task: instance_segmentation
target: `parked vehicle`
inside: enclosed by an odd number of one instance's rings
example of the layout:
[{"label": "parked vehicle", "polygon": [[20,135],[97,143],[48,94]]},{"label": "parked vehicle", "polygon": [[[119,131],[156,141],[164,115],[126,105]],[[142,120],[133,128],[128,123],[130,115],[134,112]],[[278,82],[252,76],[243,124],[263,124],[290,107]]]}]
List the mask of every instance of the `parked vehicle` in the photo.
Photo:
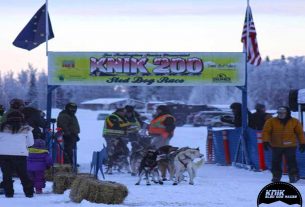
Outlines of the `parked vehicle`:
[{"label": "parked vehicle", "polygon": [[160,105],[166,105],[166,104],[165,102],[157,101],[151,101],[147,103],[146,104],[145,108],[146,108],[143,112],[147,113],[151,113],[151,114],[155,113],[156,108]]},{"label": "parked vehicle", "polygon": [[[188,105],[191,106],[194,108],[187,116],[186,119],[186,124],[191,124],[191,126],[194,122],[194,118],[196,114],[202,111],[222,111],[224,110],[216,106],[210,105]],[[197,107],[200,106],[202,107]]]},{"label": "parked vehicle", "polygon": [[196,113],[200,111],[221,111],[223,110],[219,108],[214,106],[209,105],[195,104],[186,104],[180,101],[171,100],[169,101],[151,101],[146,104],[146,110],[138,112],[154,114],[156,109],[159,105],[167,105],[167,106],[175,118],[176,120],[176,126],[182,126],[185,124],[192,124],[193,122],[193,118]]},{"label": "parked vehicle", "polygon": [[200,111],[222,111],[216,107],[215,107],[207,105],[197,105],[179,104],[169,104],[168,107],[172,113],[176,120],[176,126],[182,126],[187,123],[190,123],[187,121],[192,121],[192,117],[189,116]]},{"label": "parked vehicle", "polygon": [[221,119],[222,117],[226,117],[226,119],[233,119],[233,115],[231,112],[221,111],[201,111],[194,116],[193,122],[193,126],[197,127],[200,126],[206,126],[217,127],[228,126],[232,126],[234,125],[224,122],[222,122]]}]

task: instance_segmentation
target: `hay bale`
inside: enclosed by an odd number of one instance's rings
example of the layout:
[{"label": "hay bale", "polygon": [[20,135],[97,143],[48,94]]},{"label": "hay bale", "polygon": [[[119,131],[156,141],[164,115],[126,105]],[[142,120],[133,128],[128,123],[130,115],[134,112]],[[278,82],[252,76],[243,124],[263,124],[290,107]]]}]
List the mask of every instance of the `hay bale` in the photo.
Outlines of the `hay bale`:
[{"label": "hay bale", "polygon": [[76,176],[74,173],[60,172],[56,174],[55,173],[53,180],[53,192],[57,194],[63,194],[65,190],[69,189],[71,187],[72,183],[74,180]]},{"label": "hay bale", "polygon": [[70,194],[70,199],[74,202],[80,203],[83,199],[87,200],[94,203],[117,204],[118,204],[122,203],[128,194],[128,190],[126,186],[122,184],[114,182],[108,181],[101,181],[96,179],[92,177],[77,176],[77,177],[72,184]]},{"label": "hay bale", "polygon": [[[45,177],[47,181],[53,181],[53,179],[54,175],[56,174],[62,172],[72,173],[73,169],[72,171],[72,166],[69,164],[54,164],[53,169],[51,168],[46,170],[45,173]],[[53,176],[53,172],[54,174]]]},{"label": "hay bale", "polygon": [[76,177],[89,177],[93,176],[87,173],[81,173],[77,175],[73,173],[69,172],[57,172],[59,173],[55,174],[53,184],[53,192],[57,194],[63,194],[65,190],[70,189],[72,184]]}]

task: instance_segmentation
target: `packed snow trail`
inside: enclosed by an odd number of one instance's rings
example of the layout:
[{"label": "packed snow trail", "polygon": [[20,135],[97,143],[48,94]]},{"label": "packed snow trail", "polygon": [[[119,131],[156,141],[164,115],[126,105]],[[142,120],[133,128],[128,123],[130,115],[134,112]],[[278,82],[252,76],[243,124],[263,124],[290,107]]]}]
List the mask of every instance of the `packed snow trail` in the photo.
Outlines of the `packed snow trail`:
[{"label": "packed snow trail", "polygon": [[[194,185],[189,185],[187,181],[183,182],[176,186],[172,186],[172,181],[165,181],[164,185],[153,184],[147,187],[143,181],[140,186],[136,186],[137,178],[126,173],[120,174],[106,175],[106,180],[112,180],[124,184],[128,187],[129,193],[122,205],[110,205],[115,207],[133,206],[146,207],[184,206],[189,207],[235,207],[256,206],[257,197],[261,189],[270,182],[271,176],[270,171],[259,172],[255,172],[230,166],[220,166],[213,164],[205,164],[198,172]],[[80,171],[88,173],[90,170],[90,163],[93,151],[101,149],[105,140],[102,137],[103,121],[97,121],[98,112],[79,109],[77,114],[81,127],[81,132],[80,136],[81,140],[78,144],[78,158],[80,166]],[[52,183],[48,182],[43,194],[39,195],[34,195],[34,198],[25,198],[19,179],[15,179],[14,185],[15,193],[14,198],[5,198],[4,195],[0,195],[0,207],[29,207],[33,206],[54,207],[73,207],[77,206],[86,207],[109,206],[109,205],[97,204],[91,203],[87,201],[83,201],[79,204],[71,202],[69,198],[69,189],[62,195],[57,195],[52,193]],[[193,147],[199,147],[202,153],[205,154],[205,146],[207,133],[205,127],[197,127],[186,126],[177,128],[175,134],[171,141],[172,145],[180,147],[186,146]],[[305,199],[305,180],[301,180],[295,185]],[[53,110],[53,117],[57,116],[59,110]],[[282,181],[288,181],[288,177],[284,175]],[[101,180],[102,175],[98,174]]]}]

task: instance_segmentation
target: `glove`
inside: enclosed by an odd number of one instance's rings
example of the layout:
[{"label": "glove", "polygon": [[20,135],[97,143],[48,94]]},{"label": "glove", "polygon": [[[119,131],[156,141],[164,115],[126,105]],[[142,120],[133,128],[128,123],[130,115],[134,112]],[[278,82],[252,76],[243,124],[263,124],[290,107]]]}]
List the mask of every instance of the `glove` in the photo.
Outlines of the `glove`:
[{"label": "glove", "polygon": [[299,150],[302,154],[303,153],[305,152],[305,144],[300,144],[299,146]]},{"label": "glove", "polygon": [[270,150],[268,149],[271,148],[271,146],[269,142],[264,142],[263,145],[265,151],[266,151]]}]

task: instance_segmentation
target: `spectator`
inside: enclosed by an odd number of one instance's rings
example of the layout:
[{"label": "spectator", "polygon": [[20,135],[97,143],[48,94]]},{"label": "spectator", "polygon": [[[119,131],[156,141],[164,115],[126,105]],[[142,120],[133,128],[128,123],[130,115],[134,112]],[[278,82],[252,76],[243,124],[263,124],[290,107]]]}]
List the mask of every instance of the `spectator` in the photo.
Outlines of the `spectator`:
[{"label": "spectator", "polygon": [[267,113],[266,114],[266,109],[265,105],[257,103],[255,107],[256,111],[255,113],[254,113],[250,116],[249,125],[250,128],[258,130],[262,130],[265,123],[267,119],[272,118],[271,114]]},{"label": "spectator", "polygon": [[[126,113],[126,109],[124,108],[118,108],[115,112],[106,117],[104,124],[103,132],[103,136],[105,139],[107,144],[108,162],[108,167],[107,172],[108,174],[112,174],[112,168],[116,159],[119,155],[115,152],[115,149],[118,143],[120,143],[125,145],[128,144],[124,141],[127,134],[127,129],[132,125],[125,119]],[[126,149],[124,145],[119,147]]]},{"label": "spectator", "polygon": [[296,159],[296,151],[297,143],[299,143],[299,149],[302,154],[305,150],[305,141],[303,129],[302,124],[296,119],[291,116],[291,112],[289,108],[285,106],[280,106],[277,111],[277,117],[271,118],[267,120],[264,126],[262,134],[264,146],[265,150],[272,149],[272,166],[271,170],[273,177],[271,182],[278,182],[281,180],[282,172],[282,158],[284,154],[288,165],[288,171],[289,179],[290,183],[296,183],[299,179],[299,174]]},{"label": "spectator", "polygon": [[157,112],[154,118],[150,123],[149,127],[149,131],[148,129],[150,135],[153,136],[152,143],[153,146],[158,149],[158,148],[163,146],[165,145],[169,145],[170,140],[173,136],[175,127],[175,119],[171,113],[166,105],[160,105],[159,107],[158,105],[156,112]]},{"label": "spectator", "polygon": [[129,140],[130,141],[136,141],[138,140],[139,132],[141,129],[143,125],[143,121],[141,119],[140,114],[136,111],[135,111],[133,106],[127,105],[125,106],[126,112],[125,117],[128,122],[130,123],[130,128],[129,126],[127,132]]},{"label": "spectator", "polygon": [[46,148],[46,144],[44,140],[42,139],[36,139],[34,140],[34,144],[33,146],[29,148],[29,155],[27,161],[27,168],[29,177],[32,181],[33,182],[36,194],[40,194],[42,193],[42,189],[43,187],[44,189],[46,180],[45,179],[45,171],[46,169],[51,167],[53,163],[52,158],[49,154],[48,150]]},{"label": "spectator", "polygon": [[0,105],[0,123],[1,125],[2,121],[5,110],[3,106],[4,105]]},{"label": "spectator", "polygon": [[13,197],[14,193],[12,177],[12,173],[13,169],[15,170],[22,183],[24,192],[26,197],[33,197],[33,185],[27,174],[27,161],[28,151],[27,147],[29,147],[34,144],[33,136],[31,131],[31,127],[25,124],[23,114],[17,111],[13,111],[8,113],[6,117],[6,121],[1,125],[0,132],[0,163],[3,176],[3,183],[6,197]]},{"label": "spectator", "polygon": [[[0,127],[2,123],[2,119],[4,114],[5,109],[4,109],[3,105],[0,105]],[[4,194],[4,186],[2,181],[0,184],[0,194]],[[0,167],[1,169],[1,165]]]},{"label": "spectator", "polygon": [[[242,104],[237,102],[235,102],[230,105],[234,118],[233,116],[233,119],[229,119],[225,117],[223,117],[222,116],[221,121],[232,124],[237,128],[242,126]],[[252,113],[247,110],[248,116],[248,121],[250,118],[251,114]]]},{"label": "spectator", "polygon": [[74,164],[76,165],[76,153],[76,144],[78,140],[79,142],[79,138],[78,134],[80,133],[80,129],[77,117],[75,116],[77,109],[77,105],[74,103],[70,103],[66,104],[65,109],[60,112],[57,118],[57,127],[61,128],[63,132],[64,148],[64,163],[69,164]]},{"label": "spectator", "polygon": [[15,98],[11,100],[9,104],[10,104],[10,106],[9,110],[5,113],[4,114],[2,118],[2,122],[5,122],[6,121],[6,117],[8,113],[15,111],[17,111],[21,112],[25,105],[24,101],[20,99],[16,98]]},{"label": "spectator", "polygon": [[26,106],[21,110],[25,117],[25,121],[34,129],[32,131],[34,139],[45,139],[43,131],[45,130],[43,130],[47,125],[47,123],[44,117],[44,113],[41,111],[33,107],[28,107]]}]

